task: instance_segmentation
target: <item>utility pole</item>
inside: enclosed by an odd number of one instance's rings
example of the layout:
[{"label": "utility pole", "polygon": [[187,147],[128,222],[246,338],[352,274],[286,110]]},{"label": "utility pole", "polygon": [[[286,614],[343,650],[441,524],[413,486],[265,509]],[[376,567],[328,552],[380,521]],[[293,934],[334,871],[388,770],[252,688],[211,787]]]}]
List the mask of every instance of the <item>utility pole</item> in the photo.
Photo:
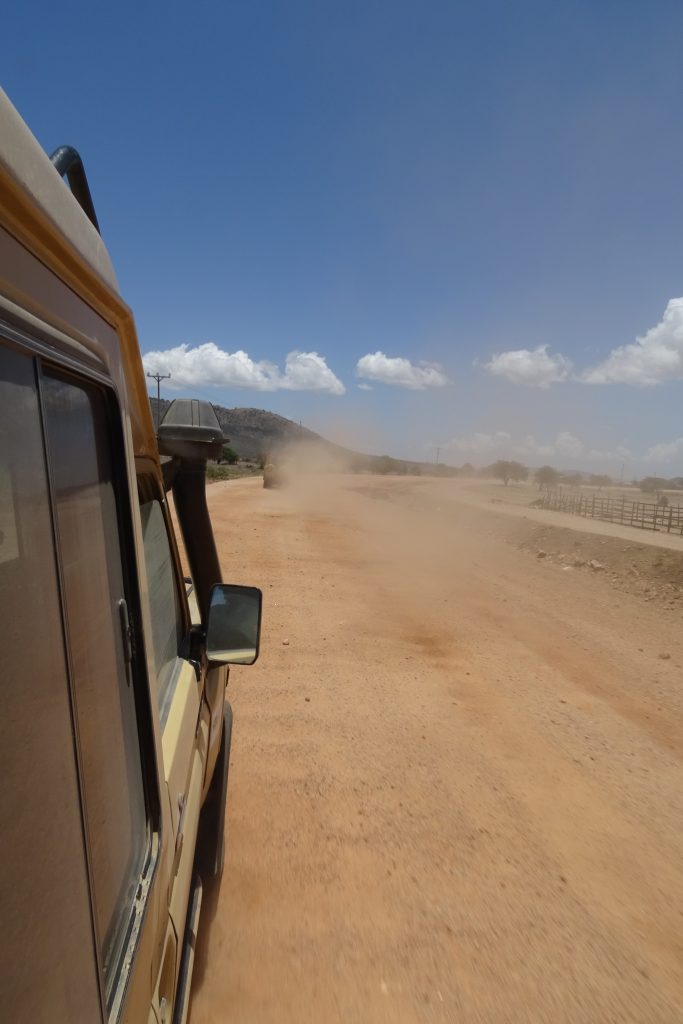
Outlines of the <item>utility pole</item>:
[{"label": "utility pole", "polygon": [[440,450],[440,446],[436,446],[436,460],[435,460],[437,467],[439,463]]},{"label": "utility pole", "polygon": [[158,434],[160,415],[160,382],[164,379],[170,379],[171,374],[149,373],[145,374],[150,378],[156,380],[157,384],[157,398],[156,421],[156,429]]}]

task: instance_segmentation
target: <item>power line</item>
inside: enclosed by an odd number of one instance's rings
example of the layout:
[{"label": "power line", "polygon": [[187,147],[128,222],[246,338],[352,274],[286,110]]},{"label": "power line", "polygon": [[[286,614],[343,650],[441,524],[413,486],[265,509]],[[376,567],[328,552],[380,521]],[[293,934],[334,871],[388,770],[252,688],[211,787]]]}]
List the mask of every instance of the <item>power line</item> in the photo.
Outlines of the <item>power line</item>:
[{"label": "power line", "polygon": [[171,374],[149,373],[145,374],[150,378],[156,380],[157,384],[157,398],[156,421],[156,427],[157,433],[159,428],[160,410],[160,383],[162,379],[171,379]]}]

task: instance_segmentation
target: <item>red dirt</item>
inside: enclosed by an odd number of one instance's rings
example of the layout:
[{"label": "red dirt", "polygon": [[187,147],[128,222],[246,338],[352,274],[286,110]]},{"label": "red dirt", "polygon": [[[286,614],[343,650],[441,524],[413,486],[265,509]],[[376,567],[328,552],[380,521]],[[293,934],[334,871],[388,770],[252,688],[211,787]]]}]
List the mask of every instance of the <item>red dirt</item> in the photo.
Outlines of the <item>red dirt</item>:
[{"label": "red dirt", "polygon": [[683,1018],[683,722],[681,613],[672,596],[659,603],[626,584],[628,566],[565,571],[570,532],[542,535],[545,557],[537,557],[537,525],[474,503],[457,481],[327,476],[280,491],[264,491],[258,479],[213,485],[210,498],[226,580],[263,586],[265,623],[261,659],[253,669],[232,671],[230,690],[235,713],[229,799],[228,854],[221,888],[206,895],[193,988],[192,1024],[208,1022],[487,1022],[680,1022]]}]

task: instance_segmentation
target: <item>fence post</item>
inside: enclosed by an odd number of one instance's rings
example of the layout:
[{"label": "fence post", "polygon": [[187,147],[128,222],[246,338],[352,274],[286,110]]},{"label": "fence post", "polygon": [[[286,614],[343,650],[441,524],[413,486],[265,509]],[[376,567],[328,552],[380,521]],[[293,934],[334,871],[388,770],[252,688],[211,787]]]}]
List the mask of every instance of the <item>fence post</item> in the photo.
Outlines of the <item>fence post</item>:
[{"label": "fence post", "polygon": [[671,505],[669,508],[668,526],[667,531],[669,533],[671,532],[672,522],[673,512],[673,508]]}]

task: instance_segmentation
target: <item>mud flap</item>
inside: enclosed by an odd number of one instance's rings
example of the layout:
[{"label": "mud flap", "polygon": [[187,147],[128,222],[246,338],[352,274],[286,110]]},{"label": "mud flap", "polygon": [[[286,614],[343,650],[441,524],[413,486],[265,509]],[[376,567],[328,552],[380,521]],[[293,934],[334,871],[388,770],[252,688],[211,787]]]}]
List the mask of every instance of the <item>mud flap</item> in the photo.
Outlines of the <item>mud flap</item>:
[{"label": "mud flap", "polygon": [[221,744],[217,758],[212,779],[200,816],[196,867],[203,879],[220,878],[223,870],[225,847],[225,822],[229,765],[233,716],[231,706],[226,700],[223,712],[223,726]]},{"label": "mud flap", "polygon": [[201,908],[202,898],[202,885],[200,877],[195,875],[192,887],[182,951],[173,1017],[173,1024],[185,1024],[188,1015],[191,985],[197,937],[197,931]]}]

